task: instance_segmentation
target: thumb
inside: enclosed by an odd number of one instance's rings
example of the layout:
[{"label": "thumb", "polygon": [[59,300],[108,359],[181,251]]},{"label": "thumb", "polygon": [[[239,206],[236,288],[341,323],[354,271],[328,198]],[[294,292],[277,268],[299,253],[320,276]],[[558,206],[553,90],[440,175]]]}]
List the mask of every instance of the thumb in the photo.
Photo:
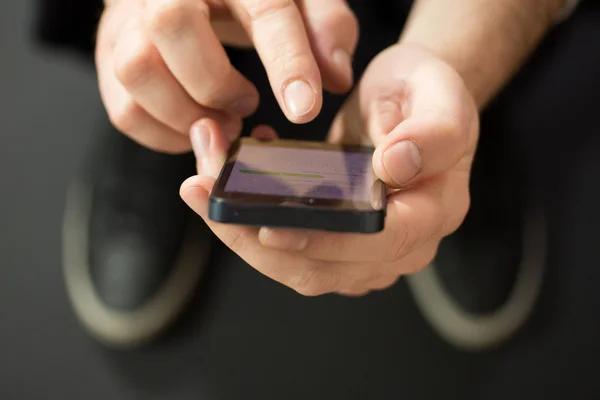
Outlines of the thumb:
[{"label": "thumb", "polygon": [[443,172],[457,164],[465,153],[466,145],[463,139],[462,127],[452,120],[434,113],[428,113],[410,117],[401,123],[377,146],[373,158],[373,165],[376,175],[389,186],[395,188],[402,188]]},{"label": "thumb", "polygon": [[478,113],[474,102],[458,78],[444,70],[434,72],[424,67],[422,72],[416,72],[406,81],[404,90],[397,92],[405,94],[391,100],[389,96],[381,98],[375,97],[368,108],[367,129],[376,149],[373,158],[373,166],[376,174],[389,186],[395,188],[403,188],[460,166],[466,170],[470,168],[477,141],[479,125]]}]

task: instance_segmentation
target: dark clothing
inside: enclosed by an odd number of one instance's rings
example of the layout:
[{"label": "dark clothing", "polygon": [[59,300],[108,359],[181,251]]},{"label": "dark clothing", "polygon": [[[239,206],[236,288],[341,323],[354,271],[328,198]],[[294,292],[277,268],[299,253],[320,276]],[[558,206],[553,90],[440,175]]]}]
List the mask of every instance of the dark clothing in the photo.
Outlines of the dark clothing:
[{"label": "dark clothing", "polygon": [[95,33],[97,26],[103,7],[103,0],[36,0],[39,6],[37,10],[36,21],[36,37],[49,45],[72,49],[80,53],[91,56],[93,54]]}]

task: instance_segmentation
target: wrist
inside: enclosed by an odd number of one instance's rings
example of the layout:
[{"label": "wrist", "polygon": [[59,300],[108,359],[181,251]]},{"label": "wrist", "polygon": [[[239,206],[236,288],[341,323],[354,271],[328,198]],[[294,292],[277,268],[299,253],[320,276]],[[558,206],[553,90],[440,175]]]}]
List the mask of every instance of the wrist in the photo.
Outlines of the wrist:
[{"label": "wrist", "polygon": [[468,89],[474,97],[479,108],[483,108],[514,74],[550,28],[558,18],[565,5],[565,0],[457,0],[450,9],[446,0],[417,0],[400,39],[400,43],[420,45],[451,66],[461,75]]}]

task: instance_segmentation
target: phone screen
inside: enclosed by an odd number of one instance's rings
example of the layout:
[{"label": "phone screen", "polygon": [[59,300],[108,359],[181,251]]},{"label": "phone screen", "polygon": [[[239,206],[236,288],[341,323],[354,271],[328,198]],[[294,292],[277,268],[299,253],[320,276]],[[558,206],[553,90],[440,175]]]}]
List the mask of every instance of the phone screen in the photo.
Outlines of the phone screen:
[{"label": "phone screen", "polygon": [[341,200],[352,202],[370,202],[374,185],[377,180],[372,167],[372,151],[349,151],[337,149],[304,148],[265,146],[259,144],[244,144],[240,146],[230,174],[224,188],[224,192],[229,192],[288,197],[318,199]]}]

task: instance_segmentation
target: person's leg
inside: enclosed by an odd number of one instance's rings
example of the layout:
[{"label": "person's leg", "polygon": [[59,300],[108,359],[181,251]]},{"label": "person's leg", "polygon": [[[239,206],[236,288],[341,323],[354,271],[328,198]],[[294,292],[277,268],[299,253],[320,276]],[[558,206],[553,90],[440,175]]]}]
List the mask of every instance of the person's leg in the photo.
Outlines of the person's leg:
[{"label": "person's leg", "polygon": [[[88,330],[101,341],[111,345],[132,346],[150,340],[168,327],[190,298],[207,260],[211,236],[206,226],[196,217],[190,219],[191,214],[179,197],[179,185],[194,172],[194,161],[191,155],[171,156],[155,153],[136,144],[112,128],[105,117],[96,130],[87,163],[68,191],[63,224],[63,261],[67,292],[77,316]],[[44,46],[76,52],[91,68],[93,64],[95,31],[103,8],[102,0],[90,0],[83,2],[71,0],[59,0],[63,7],[57,7],[56,0],[37,0],[35,36]]]},{"label": "person's leg", "polygon": [[[592,21],[600,16],[600,5],[589,1],[564,25],[557,28],[510,85],[482,115],[481,140],[473,171],[472,186],[472,207],[462,227],[443,242],[433,266],[408,279],[418,306],[436,331],[449,342],[466,349],[482,349],[500,344],[514,335],[526,321],[533,310],[542,285],[547,252],[545,221],[547,214],[545,197],[540,190],[546,184],[552,186],[557,176],[563,136],[575,135],[579,138],[586,133],[577,130],[571,121],[585,121],[590,119],[576,117],[583,112],[592,112],[593,94],[597,93],[599,81],[589,66],[598,64],[599,52],[590,51],[600,39],[600,31],[593,29]],[[582,36],[579,31],[588,31],[588,37]]]},{"label": "person's leg", "polygon": [[[100,120],[84,167],[68,190],[63,223],[63,255],[64,273],[68,295],[78,318],[91,334],[106,344],[129,347],[150,341],[167,328],[182,310],[192,295],[208,259],[212,235],[200,218],[190,212],[179,196],[179,187],[184,180],[195,173],[194,160],[191,154],[174,156],[155,153],[140,146],[115,130],[105,117]],[[102,5],[98,0],[69,8],[69,13],[52,12],[54,2],[40,1],[38,34],[44,45],[74,51],[92,68],[93,62],[93,34]],[[64,22],[72,19],[82,22],[74,25]]]},{"label": "person's leg", "polygon": [[104,121],[97,130],[85,168],[69,188],[63,224],[63,260],[67,291],[77,316],[83,324],[97,339],[110,345],[127,347],[145,343],[162,333],[178,315],[192,295],[207,260],[212,236],[201,220],[191,214],[179,197],[179,186],[188,177],[194,174],[194,159],[189,155],[164,155],[145,149],[118,132]]}]

